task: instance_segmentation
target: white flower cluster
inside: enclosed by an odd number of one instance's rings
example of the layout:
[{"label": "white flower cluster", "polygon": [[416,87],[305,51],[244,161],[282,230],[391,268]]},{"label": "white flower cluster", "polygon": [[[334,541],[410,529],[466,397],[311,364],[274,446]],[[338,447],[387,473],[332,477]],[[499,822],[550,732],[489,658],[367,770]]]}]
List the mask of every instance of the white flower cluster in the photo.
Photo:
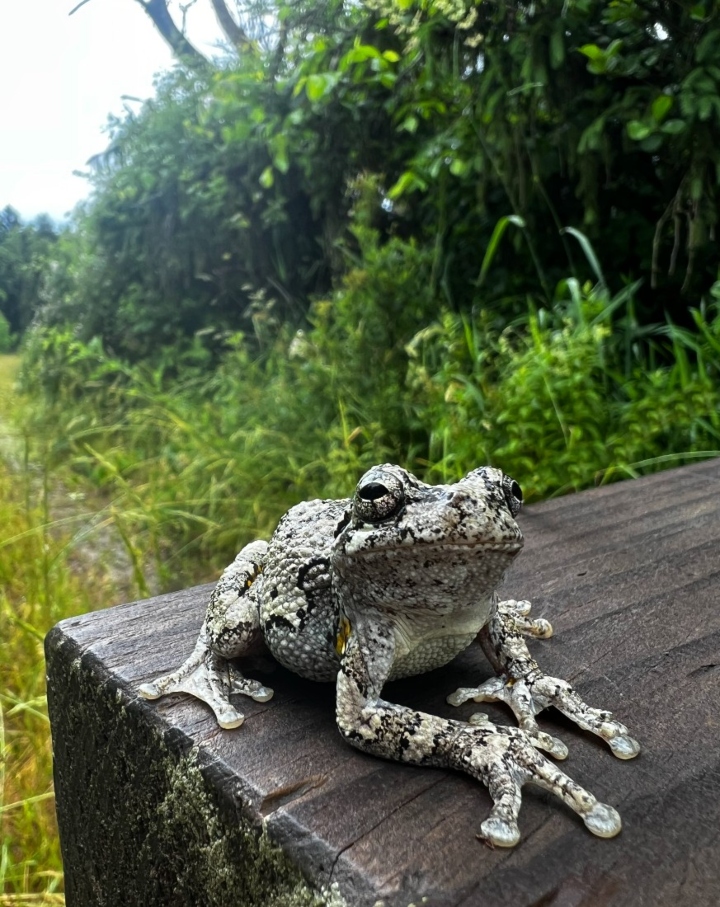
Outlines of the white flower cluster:
[{"label": "white flower cluster", "polygon": [[[363,0],[365,7],[387,20],[389,25],[397,35],[406,38],[405,51],[409,52],[417,48],[418,42],[418,33],[423,22],[434,17],[443,17],[454,24],[459,31],[469,31],[478,20],[477,4],[478,0],[472,0],[469,8],[467,0]],[[483,40],[482,34],[467,35],[463,41],[466,46],[476,48]]]}]

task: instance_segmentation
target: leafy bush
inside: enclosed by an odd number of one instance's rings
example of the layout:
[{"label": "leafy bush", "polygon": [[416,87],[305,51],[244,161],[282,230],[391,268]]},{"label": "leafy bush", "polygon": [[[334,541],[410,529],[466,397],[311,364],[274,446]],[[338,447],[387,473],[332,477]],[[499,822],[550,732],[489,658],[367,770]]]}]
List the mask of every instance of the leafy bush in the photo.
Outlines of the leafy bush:
[{"label": "leafy bush", "polygon": [[[10,333],[19,336],[30,324],[41,303],[40,290],[58,239],[56,231],[49,218],[42,216],[27,224],[23,223],[17,213],[8,206],[0,211],[0,314],[8,323]],[[4,344],[3,351],[10,349],[3,332]]]},{"label": "leafy bush", "polygon": [[[625,290],[612,300],[606,290],[574,285],[572,305],[558,298],[553,311],[531,310],[525,320],[503,331],[447,313],[441,321],[421,332],[411,344],[410,382],[419,419],[426,428],[430,442],[428,459],[437,474],[459,476],[481,461],[494,462],[517,478],[529,498],[578,490],[598,482],[686,462],[697,454],[711,456],[720,449],[720,393],[718,345],[720,318],[716,310],[694,313],[705,340],[698,344],[689,333],[670,327],[675,365],[651,367],[652,358],[669,359],[662,340],[667,330],[655,329],[648,346],[648,333],[633,322],[631,293]],[[559,287],[561,294],[567,290],[567,282]]]}]

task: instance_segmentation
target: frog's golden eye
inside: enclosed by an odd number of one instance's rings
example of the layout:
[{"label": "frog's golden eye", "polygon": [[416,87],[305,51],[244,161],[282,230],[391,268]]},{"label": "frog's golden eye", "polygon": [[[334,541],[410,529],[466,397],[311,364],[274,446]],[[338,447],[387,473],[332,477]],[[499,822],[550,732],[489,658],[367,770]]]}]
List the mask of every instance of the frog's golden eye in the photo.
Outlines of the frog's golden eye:
[{"label": "frog's golden eye", "polygon": [[353,512],[355,517],[365,522],[373,523],[380,522],[394,516],[402,510],[405,500],[403,485],[398,478],[390,473],[384,473],[379,470],[373,470],[362,479],[358,485],[353,503]]}]

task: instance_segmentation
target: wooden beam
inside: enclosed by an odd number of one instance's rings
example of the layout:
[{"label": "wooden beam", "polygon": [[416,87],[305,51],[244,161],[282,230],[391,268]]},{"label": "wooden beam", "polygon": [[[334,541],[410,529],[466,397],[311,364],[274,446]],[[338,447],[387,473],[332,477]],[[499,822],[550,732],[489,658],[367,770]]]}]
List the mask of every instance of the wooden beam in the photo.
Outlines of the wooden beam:
[{"label": "wooden beam", "polygon": [[[553,621],[556,637],[530,646],[546,671],[571,680],[590,704],[611,708],[641,742],[644,750],[634,762],[618,762],[601,742],[578,731],[555,713],[541,715],[540,724],[570,746],[565,770],[621,812],[625,828],[616,840],[593,838],[572,813],[543,792],[526,788],[520,822],[522,841],[513,851],[491,850],[474,837],[490,806],[485,788],[462,775],[383,762],[347,747],[335,729],[333,685],[312,684],[278,667],[266,681],[277,691],[268,704],[242,700],[247,721],[235,731],[219,731],[208,709],[187,697],[175,695],[151,704],[137,697],[138,684],[176,666],[194,644],[210,587],[201,587],[63,621],[47,636],[48,694],[54,744],[57,805],[65,867],[68,907],[92,904],[148,905],[307,904],[400,907],[514,907],[531,904],[629,907],[716,903],[720,861],[720,755],[717,707],[720,695],[720,459],[531,506],[520,518],[527,544],[506,582],[505,595],[533,600],[533,613]],[[472,650],[433,674],[391,684],[387,698],[446,716],[466,718],[480,707],[501,723],[512,723],[510,713],[495,705],[448,707],[444,697],[458,686],[474,685],[491,674],[479,651]]]}]

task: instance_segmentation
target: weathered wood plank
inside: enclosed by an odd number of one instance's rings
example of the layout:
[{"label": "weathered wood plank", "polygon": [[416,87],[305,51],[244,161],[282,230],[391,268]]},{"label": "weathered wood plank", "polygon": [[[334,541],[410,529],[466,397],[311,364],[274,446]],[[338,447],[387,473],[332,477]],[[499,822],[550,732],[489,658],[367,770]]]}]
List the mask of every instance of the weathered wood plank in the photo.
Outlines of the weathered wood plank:
[{"label": "weathered wood plank", "polygon": [[[552,620],[557,637],[531,646],[546,671],[572,680],[589,702],[613,709],[644,745],[640,758],[628,763],[616,761],[602,743],[577,731],[559,715],[544,715],[540,722],[570,745],[567,772],[621,810],[625,827],[618,839],[602,842],[585,832],[576,817],[544,793],[527,788],[521,818],[522,843],[513,851],[491,850],[474,838],[490,803],[485,789],[464,776],[385,763],[350,749],[334,730],[333,687],[306,682],[278,667],[266,678],[277,694],[268,704],[242,700],[247,722],[235,731],[219,731],[206,707],[179,695],[150,704],[137,698],[137,684],[174,668],[195,643],[209,586],[63,621],[48,637],[49,693],[55,743],[58,810],[68,877],[68,905],[115,903],[107,892],[123,890],[122,904],[224,904],[232,888],[235,904],[305,904],[333,881],[348,904],[472,906],[716,904],[720,872],[720,755],[717,704],[720,687],[720,459],[532,506],[521,517],[527,547],[506,581],[505,594],[532,599],[535,614]],[[480,653],[472,650],[437,672],[389,685],[389,699],[452,717],[467,717],[480,707],[449,708],[444,697],[458,686],[474,685],[491,674]],[[189,786],[206,787],[199,802],[188,795],[187,818],[167,791],[178,786],[193,752],[199,769]],[[222,883],[213,877],[212,853],[240,867]],[[483,706],[496,721],[510,723],[510,714],[496,706]],[[160,813],[136,817],[127,829],[128,814],[151,806]],[[128,884],[139,868],[146,873],[144,890]],[[199,841],[207,859],[203,865],[192,849]],[[261,826],[280,854],[258,837]],[[177,863],[183,835],[189,842]],[[72,800],[85,790],[82,807]]]}]

